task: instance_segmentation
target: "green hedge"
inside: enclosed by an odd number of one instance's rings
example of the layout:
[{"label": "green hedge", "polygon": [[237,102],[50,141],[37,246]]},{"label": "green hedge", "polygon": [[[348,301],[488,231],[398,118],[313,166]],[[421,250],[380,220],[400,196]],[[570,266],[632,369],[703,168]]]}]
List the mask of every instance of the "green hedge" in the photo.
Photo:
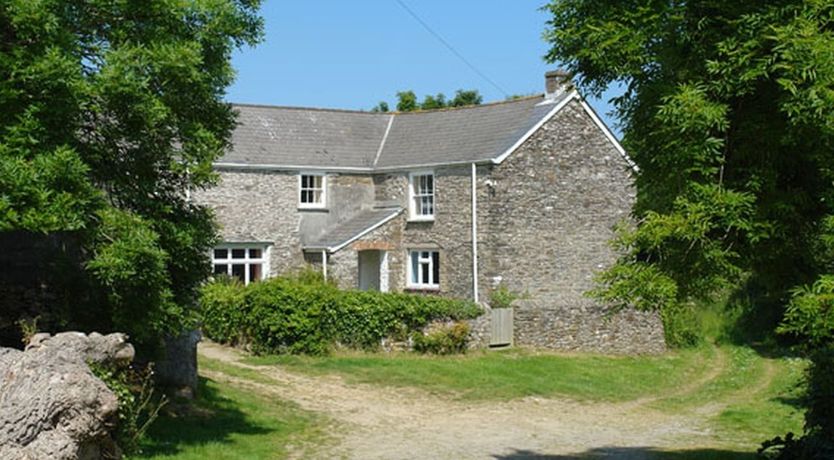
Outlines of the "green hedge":
[{"label": "green hedge", "polygon": [[376,349],[383,338],[389,337],[405,339],[410,333],[419,330],[434,320],[458,320],[474,318],[481,314],[481,309],[472,302],[431,296],[351,290],[345,291],[307,274],[300,276],[275,278],[243,287],[239,282],[225,278],[209,283],[202,288],[201,299],[204,333],[213,340],[223,343],[247,345],[256,353],[293,353],[324,354],[334,344],[363,349]]}]

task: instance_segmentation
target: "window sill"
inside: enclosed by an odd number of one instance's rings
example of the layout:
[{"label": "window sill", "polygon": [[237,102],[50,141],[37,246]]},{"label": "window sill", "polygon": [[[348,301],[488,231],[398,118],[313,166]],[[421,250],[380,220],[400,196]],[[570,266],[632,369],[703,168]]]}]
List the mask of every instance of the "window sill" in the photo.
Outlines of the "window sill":
[{"label": "window sill", "polygon": [[409,217],[407,220],[408,223],[427,223],[434,222],[436,217],[432,216],[430,217]]},{"label": "window sill", "polygon": [[417,292],[436,293],[440,291],[440,286],[435,286],[428,285],[424,286],[407,286],[404,291],[411,292]]},{"label": "window sill", "polygon": [[326,207],[301,206],[300,206],[298,206],[297,209],[300,212],[317,212],[326,213],[330,210]]}]

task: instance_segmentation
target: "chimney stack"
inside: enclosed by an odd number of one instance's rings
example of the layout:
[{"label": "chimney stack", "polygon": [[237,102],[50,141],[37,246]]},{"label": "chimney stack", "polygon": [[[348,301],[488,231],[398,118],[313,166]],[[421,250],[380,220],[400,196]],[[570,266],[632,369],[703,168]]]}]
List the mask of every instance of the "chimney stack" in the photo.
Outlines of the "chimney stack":
[{"label": "chimney stack", "polygon": [[563,94],[571,89],[573,85],[570,73],[564,70],[557,70],[549,71],[545,73],[546,90],[545,94],[545,98],[551,100]]}]

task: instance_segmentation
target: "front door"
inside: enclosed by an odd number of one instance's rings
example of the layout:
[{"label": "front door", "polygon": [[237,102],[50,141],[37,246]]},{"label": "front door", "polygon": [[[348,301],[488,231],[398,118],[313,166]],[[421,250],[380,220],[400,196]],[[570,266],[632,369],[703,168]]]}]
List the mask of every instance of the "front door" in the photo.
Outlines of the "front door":
[{"label": "front door", "polygon": [[359,268],[359,290],[380,290],[380,280],[382,256],[381,251],[377,250],[364,250],[358,252]]}]

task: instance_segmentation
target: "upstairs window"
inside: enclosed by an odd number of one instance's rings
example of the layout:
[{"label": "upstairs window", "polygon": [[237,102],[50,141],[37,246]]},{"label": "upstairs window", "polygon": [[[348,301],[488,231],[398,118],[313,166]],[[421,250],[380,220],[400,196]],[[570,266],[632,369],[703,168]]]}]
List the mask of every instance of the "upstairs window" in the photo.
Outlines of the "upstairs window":
[{"label": "upstairs window", "polygon": [[226,275],[237,278],[245,284],[262,280],[266,277],[267,257],[267,248],[264,246],[224,246],[218,247],[213,250],[212,257],[213,273],[216,275]]},{"label": "upstairs window", "polygon": [[408,277],[408,287],[419,289],[439,289],[440,277],[440,273],[439,252],[428,250],[413,250],[409,252]]},{"label": "upstairs window", "polygon": [[409,198],[410,220],[433,220],[435,213],[435,199],[434,176],[433,172],[410,173],[409,180]]},{"label": "upstairs window", "polygon": [[319,173],[303,173],[299,175],[299,208],[324,208],[326,195],[326,175]]}]

